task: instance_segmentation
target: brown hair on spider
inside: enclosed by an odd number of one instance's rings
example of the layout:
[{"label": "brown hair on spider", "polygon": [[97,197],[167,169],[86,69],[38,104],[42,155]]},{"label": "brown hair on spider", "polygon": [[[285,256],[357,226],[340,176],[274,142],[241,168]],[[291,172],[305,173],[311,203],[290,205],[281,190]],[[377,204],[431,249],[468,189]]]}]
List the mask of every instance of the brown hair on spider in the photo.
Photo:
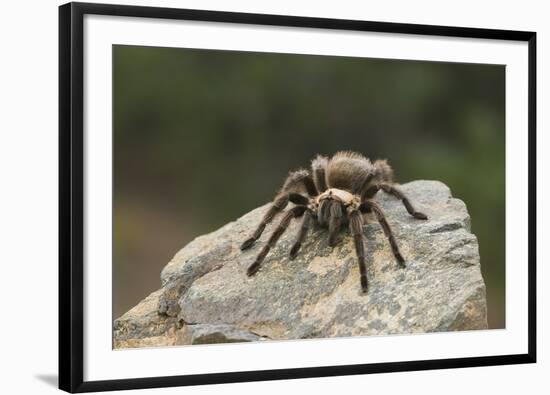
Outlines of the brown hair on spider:
[{"label": "brown hair on spider", "polygon": [[401,267],[405,267],[405,260],[401,254],[391,228],[381,207],[374,199],[375,194],[380,190],[390,194],[401,200],[409,214],[418,219],[427,220],[427,215],[417,211],[405,195],[394,185],[392,169],[386,160],[371,161],[362,155],[354,152],[340,151],[330,158],[319,155],[311,162],[311,170],[301,169],[290,173],[257,228],[249,238],[242,243],[241,250],[250,248],[277,214],[283,211],[290,201],[296,205],[287,211],[247,271],[248,276],[254,275],[259,269],[268,252],[273,248],[294,217],[303,219],[295,242],[290,251],[290,259],[296,257],[305,238],[312,221],[316,221],[319,225],[328,229],[329,246],[335,246],[338,241],[337,236],[341,226],[347,226],[353,238],[359,266],[362,292],[367,292],[368,285],[365,261],[363,226],[363,214],[373,212],[388,239],[395,259]]}]

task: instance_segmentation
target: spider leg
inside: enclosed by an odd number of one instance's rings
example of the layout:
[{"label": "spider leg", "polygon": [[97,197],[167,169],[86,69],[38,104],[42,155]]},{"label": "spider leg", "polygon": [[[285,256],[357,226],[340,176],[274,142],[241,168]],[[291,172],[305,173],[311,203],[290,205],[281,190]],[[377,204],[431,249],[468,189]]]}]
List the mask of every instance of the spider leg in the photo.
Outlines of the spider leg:
[{"label": "spider leg", "polygon": [[367,275],[365,263],[365,253],[362,227],[363,223],[362,217],[359,211],[355,210],[350,213],[349,224],[350,233],[352,234],[356,251],[360,273],[360,279],[362,291],[366,294],[368,287]]},{"label": "spider leg", "polygon": [[379,184],[375,184],[368,188],[364,194],[364,198],[363,200],[372,198],[380,189],[389,194],[391,194],[402,201],[402,202],[409,214],[415,218],[425,220],[429,218],[423,213],[417,211],[409,200],[403,192],[390,184],[384,183]]},{"label": "spider leg", "polygon": [[374,173],[369,173],[365,178],[359,190],[359,193],[361,197],[361,201],[363,201],[367,199],[367,193],[371,192],[370,191],[370,186],[371,182],[374,177]]},{"label": "spider leg", "polygon": [[311,197],[317,196],[318,193],[312,178],[311,174],[306,170],[302,169],[296,171],[290,172],[285,181],[281,189],[280,193],[291,192],[298,192],[305,189],[305,192]]},{"label": "spider leg", "polygon": [[333,248],[337,243],[337,236],[341,226],[343,214],[342,206],[339,202],[333,201],[330,206],[329,227],[329,245]]},{"label": "spider leg", "polygon": [[270,249],[273,248],[279,239],[288,227],[292,219],[299,217],[306,211],[307,207],[303,206],[296,206],[289,210],[284,216],[281,220],[279,224],[272,233],[268,240],[267,244],[263,247],[253,263],[248,267],[247,271],[247,275],[250,276],[254,275],[258,270],[261,264],[265,258]]},{"label": "spider leg", "polygon": [[319,155],[312,161],[311,166],[313,174],[313,180],[316,187],[319,192],[323,192],[327,189],[326,176],[326,170],[328,163],[328,158],[324,156]]},{"label": "spider leg", "polygon": [[290,254],[290,260],[294,259],[297,255],[306,236],[310,225],[312,216],[310,212],[306,211],[303,217],[301,225],[295,242],[291,249]]},{"label": "spider leg", "polygon": [[256,229],[251,236],[242,243],[240,249],[243,250],[250,248],[256,240],[260,237],[264,230],[267,224],[269,224],[280,211],[284,210],[288,203],[289,199],[288,194],[276,197],[273,203],[265,214],[260,223]]},{"label": "spider leg", "polygon": [[328,225],[329,217],[330,219],[330,207],[333,201],[329,200],[322,200],[319,204],[317,215],[317,219],[320,225],[324,226]]},{"label": "spider leg", "polygon": [[285,209],[289,201],[298,204],[307,204],[308,198],[297,192],[304,189],[312,197],[317,195],[317,191],[312,178],[308,171],[302,170],[298,170],[289,174],[281,190],[276,196],[272,204],[251,236],[243,242],[240,248],[243,250],[250,248],[261,235],[266,227],[275,217],[279,213]]},{"label": "spider leg", "polygon": [[392,230],[389,224],[386,219],[385,215],[380,205],[373,201],[369,201],[362,203],[359,209],[364,212],[368,212],[365,210],[370,210],[374,213],[384,232],[391,246],[392,252],[398,263],[401,267],[405,267],[405,260],[400,252]]}]

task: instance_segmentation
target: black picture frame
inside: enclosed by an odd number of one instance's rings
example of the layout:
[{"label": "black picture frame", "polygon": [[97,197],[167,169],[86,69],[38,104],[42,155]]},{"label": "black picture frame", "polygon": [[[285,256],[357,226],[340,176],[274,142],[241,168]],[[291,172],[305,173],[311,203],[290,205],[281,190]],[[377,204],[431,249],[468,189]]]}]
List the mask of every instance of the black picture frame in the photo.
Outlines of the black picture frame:
[{"label": "black picture frame", "polygon": [[[197,10],[84,3],[69,3],[59,7],[59,388],[69,392],[84,392],[225,383],[392,372],[531,363],[536,362],[536,38],[535,32],[378,22]],[[528,43],[528,227],[529,231],[528,276],[528,352],[524,354],[506,355],[353,365],[219,373],[97,381],[83,381],[83,294],[84,276],[83,269],[84,201],[83,186],[84,178],[83,157],[84,147],[83,124],[83,19],[86,14],[234,23],[278,26],[315,28],[485,39],[521,41]]]}]

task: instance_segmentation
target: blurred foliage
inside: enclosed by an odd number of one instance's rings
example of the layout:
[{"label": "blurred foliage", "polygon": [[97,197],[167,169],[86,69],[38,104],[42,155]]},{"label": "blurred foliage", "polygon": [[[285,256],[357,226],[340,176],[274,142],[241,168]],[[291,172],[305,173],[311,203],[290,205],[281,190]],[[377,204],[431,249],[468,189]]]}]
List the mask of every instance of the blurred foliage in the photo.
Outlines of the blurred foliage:
[{"label": "blurred foliage", "polygon": [[479,239],[483,275],[487,285],[490,328],[504,328],[505,208],[505,74],[503,66],[340,57],[123,46],[114,46],[114,219],[113,316],[117,317],[158,287],[160,270],[181,247],[198,235],[211,231],[271,199],[289,170],[307,165],[316,153],[331,154],[338,150],[354,150],[373,158],[388,158],[393,165],[400,183],[418,179],[437,179],[447,184],[454,195],[465,201],[472,217],[472,229]]}]

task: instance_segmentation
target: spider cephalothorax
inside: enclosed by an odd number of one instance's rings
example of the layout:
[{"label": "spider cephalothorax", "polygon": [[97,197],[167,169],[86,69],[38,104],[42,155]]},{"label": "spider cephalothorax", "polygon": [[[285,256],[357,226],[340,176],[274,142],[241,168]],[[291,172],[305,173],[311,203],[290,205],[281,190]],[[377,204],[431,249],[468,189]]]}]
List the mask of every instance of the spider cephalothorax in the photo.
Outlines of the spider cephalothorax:
[{"label": "spider cephalothorax", "polygon": [[361,287],[364,293],[368,289],[363,238],[363,214],[373,212],[388,239],[394,256],[401,267],[405,267],[405,260],[401,254],[390,226],[381,207],[373,198],[380,189],[395,196],[402,201],[409,214],[418,219],[427,219],[426,215],[416,210],[404,194],[394,186],[392,169],[384,159],[371,162],[368,158],[353,152],[338,152],[331,159],[319,155],[311,162],[311,171],[301,170],[291,172],[254,233],[241,246],[241,251],[249,248],[261,235],[266,226],[277,214],[285,209],[289,202],[294,203],[294,207],[287,211],[252,264],[248,268],[247,273],[250,277],[255,274],[269,251],[276,243],[287,228],[293,218],[302,217],[302,223],[295,242],[290,252],[290,259],[295,258],[306,236],[312,221],[316,221],[321,227],[328,227],[329,237],[329,245],[333,246],[337,244],[337,236],[341,227],[347,225],[353,238],[359,264]]}]

